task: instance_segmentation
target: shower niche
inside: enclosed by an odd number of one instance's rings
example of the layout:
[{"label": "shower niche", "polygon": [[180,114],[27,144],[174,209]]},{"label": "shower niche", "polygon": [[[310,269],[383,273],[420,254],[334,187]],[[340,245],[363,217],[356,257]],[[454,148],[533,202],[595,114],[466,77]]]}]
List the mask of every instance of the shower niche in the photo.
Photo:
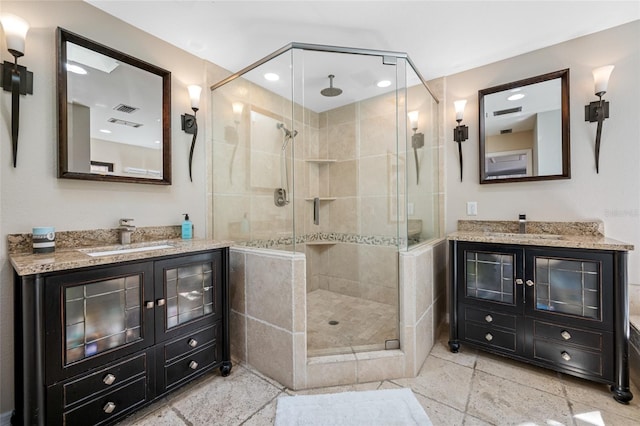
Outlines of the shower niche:
[{"label": "shower niche", "polygon": [[[420,243],[441,237],[439,161],[441,143],[438,128],[438,103],[406,53],[292,43],[211,87],[213,135],[213,238],[233,240],[249,248],[278,250],[305,255],[306,350],[309,356],[359,352],[398,347],[400,315],[399,308],[399,255]],[[424,135],[424,144],[414,149],[411,144],[412,127],[409,121],[409,113],[417,117],[418,131]]]}]

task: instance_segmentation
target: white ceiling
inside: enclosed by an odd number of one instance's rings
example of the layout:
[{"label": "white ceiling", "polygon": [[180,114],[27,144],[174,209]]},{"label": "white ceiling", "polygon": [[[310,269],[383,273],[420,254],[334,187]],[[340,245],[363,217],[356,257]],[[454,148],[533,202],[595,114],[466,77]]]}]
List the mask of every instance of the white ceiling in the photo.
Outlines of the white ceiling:
[{"label": "white ceiling", "polygon": [[235,72],[249,65],[291,42],[313,43],[349,47],[406,52],[426,80],[456,73],[581,36],[640,19],[640,0],[610,1],[371,1],[281,1],[99,0],[85,0],[108,13],[185,50]]}]

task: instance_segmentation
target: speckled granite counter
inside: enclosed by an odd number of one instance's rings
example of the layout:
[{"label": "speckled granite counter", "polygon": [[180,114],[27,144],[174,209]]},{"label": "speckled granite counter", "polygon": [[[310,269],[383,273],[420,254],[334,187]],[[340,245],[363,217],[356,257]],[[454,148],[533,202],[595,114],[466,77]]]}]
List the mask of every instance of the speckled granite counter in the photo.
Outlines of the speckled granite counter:
[{"label": "speckled granite counter", "polygon": [[[185,240],[179,239],[176,230],[180,227],[156,227],[152,228],[140,228],[134,233],[135,237],[132,244],[123,245],[117,244],[117,233],[112,230],[78,231],[56,232],[56,249],[53,253],[35,254],[31,253],[31,234],[13,234],[8,236],[10,262],[19,276],[50,272],[59,271],[136,260],[140,260],[163,256],[207,250],[232,246],[233,242],[201,239]],[[141,249],[142,251],[95,256],[91,256],[87,253],[101,251],[119,251],[125,249]],[[165,245],[171,247],[149,250],[145,250],[147,247]]]},{"label": "speckled granite counter", "polygon": [[621,251],[635,250],[633,245],[609,238],[604,236],[604,224],[600,221],[556,222],[527,222],[527,233],[522,234],[518,233],[519,227],[519,221],[481,221],[459,220],[457,231],[446,236],[449,240],[491,243],[511,244],[569,248],[593,249]]}]

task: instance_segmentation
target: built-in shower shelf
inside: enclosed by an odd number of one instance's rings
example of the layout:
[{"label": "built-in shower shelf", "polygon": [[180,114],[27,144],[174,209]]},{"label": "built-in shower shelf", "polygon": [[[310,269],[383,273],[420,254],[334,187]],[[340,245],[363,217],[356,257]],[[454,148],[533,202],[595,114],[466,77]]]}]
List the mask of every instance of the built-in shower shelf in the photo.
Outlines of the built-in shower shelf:
[{"label": "built-in shower shelf", "polygon": [[[320,202],[327,201],[332,201],[336,200],[336,197],[318,197]],[[305,198],[305,201],[311,201],[313,202],[315,198]]]},{"label": "built-in shower shelf", "polygon": [[337,243],[334,241],[307,241],[306,244],[308,246],[319,246],[334,245]]},{"label": "built-in shower shelf", "polygon": [[310,163],[323,164],[333,163],[337,161],[336,159],[306,159],[305,161]]}]

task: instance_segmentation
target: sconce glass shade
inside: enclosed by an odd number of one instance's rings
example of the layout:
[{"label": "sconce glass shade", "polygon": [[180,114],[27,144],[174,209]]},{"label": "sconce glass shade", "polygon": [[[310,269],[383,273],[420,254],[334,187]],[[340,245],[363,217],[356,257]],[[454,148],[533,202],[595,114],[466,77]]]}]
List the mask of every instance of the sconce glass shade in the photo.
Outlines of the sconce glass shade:
[{"label": "sconce glass shade", "polygon": [[232,108],[234,115],[238,116],[242,114],[244,106],[244,104],[240,102],[233,102],[232,104]]},{"label": "sconce glass shade", "polygon": [[26,35],[29,29],[29,24],[23,19],[17,16],[9,14],[7,14],[0,17],[0,21],[4,30],[8,51],[15,57],[20,57],[24,55],[25,51],[25,43]]},{"label": "sconce glass shade", "polygon": [[592,71],[595,84],[595,95],[601,96],[605,93],[607,89],[610,76],[614,68],[613,64],[606,66],[600,67]]},{"label": "sconce glass shade", "polygon": [[189,97],[190,95],[191,105],[192,109],[199,109],[200,96],[202,88],[198,85],[189,85],[188,87]]},{"label": "sconce glass shade", "polygon": [[415,110],[417,111],[412,111],[408,113],[408,117],[410,122],[410,128],[417,131],[418,125],[419,111]]},{"label": "sconce glass shade", "polygon": [[454,106],[456,113],[456,121],[462,121],[465,107],[467,102],[466,98],[465,100],[458,100],[454,102]]}]

